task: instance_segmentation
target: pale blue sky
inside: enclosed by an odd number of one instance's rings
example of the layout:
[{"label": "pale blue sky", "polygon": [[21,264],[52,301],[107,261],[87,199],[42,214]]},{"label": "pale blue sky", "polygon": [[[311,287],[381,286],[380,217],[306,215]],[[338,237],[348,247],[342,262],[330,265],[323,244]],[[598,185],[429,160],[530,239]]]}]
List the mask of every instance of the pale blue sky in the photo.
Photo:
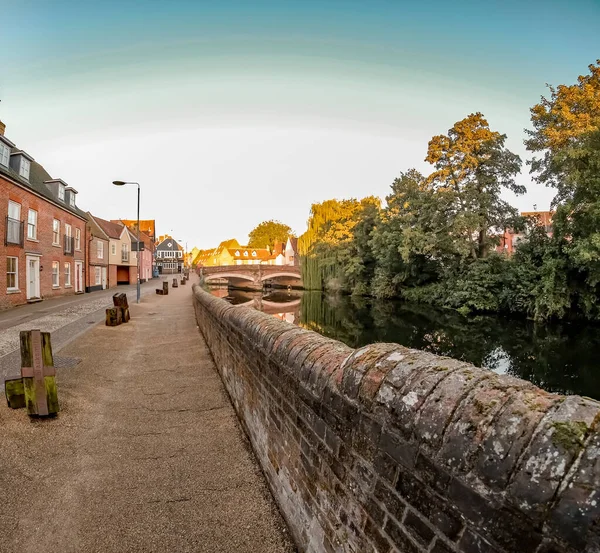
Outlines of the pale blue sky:
[{"label": "pale blue sky", "polygon": [[[0,1],[2,68],[0,75],[0,117],[7,125],[7,136],[36,158],[51,174],[78,188],[80,206],[106,218],[132,218],[135,213],[135,190],[111,187],[114,179],[138,180],[142,186],[142,218],[156,218],[158,232],[171,232],[190,246],[208,247],[233,236],[244,242],[249,231],[262,220],[278,219],[303,233],[311,203],[334,197],[385,196],[396,174],[413,166],[427,172],[424,160],[428,140],[471,112],[482,111],[493,128],[508,135],[507,145],[526,159],[522,143],[530,108],[545,91],[544,83],[572,83],[600,54],[600,2],[460,2],[240,2],[144,1]],[[527,195],[513,201],[520,209],[547,208],[553,192],[530,183],[526,167],[520,179],[530,187]]]}]

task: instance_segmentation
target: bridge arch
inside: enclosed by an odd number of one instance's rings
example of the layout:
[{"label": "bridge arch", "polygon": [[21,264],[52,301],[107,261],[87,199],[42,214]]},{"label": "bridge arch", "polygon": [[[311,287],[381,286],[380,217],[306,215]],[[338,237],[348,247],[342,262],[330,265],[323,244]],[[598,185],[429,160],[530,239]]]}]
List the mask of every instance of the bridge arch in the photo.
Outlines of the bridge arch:
[{"label": "bridge arch", "polygon": [[217,273],[212,273],[204,274],[203,277],[206,282],[213,280],[230,279],[240,279],[252,282],[255,282],[255,280],[251,275],[240,272],[219,272]]}]

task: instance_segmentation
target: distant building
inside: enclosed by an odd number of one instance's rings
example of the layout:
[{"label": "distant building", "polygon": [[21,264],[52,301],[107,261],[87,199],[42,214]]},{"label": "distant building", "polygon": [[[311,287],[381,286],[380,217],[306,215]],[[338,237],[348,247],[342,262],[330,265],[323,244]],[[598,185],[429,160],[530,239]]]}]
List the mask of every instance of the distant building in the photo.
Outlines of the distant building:
[{"label": "distant building", "polygon": [[[511,230],[513,229],[505,229],[504,233],[499,237],[500,241],[496,248],[497,252],[509,255],[513,254],[519,242],[527,237],[525,233],[516,233]],[[552,221],[554,213],[553,211],[533,211],[531,212],[521,212],[521,216],[527,218],[535,220],[536,224],[543,227],[547,235],[551,237],[553,232]]]},{"label": "distant building", "polygon": [[165,238],[156,246],[156,262],[158,270],[160,274],[174,274],[182,272],[183,260],[183,249],[175,240],[169,237],[170,238]]},{"label": "distant building", "polygon": [[104,232],[109,238],[109,250],[108,254],[109,264],[109,273],[108,277],[109,287],[111,288],[119,284],[135,284],[137,281],[137,252],[132,251],[132,243],[135,243],[135,239],[125,225],[108,221],[100,218],[96,216],[92,216],[94,221]]}]

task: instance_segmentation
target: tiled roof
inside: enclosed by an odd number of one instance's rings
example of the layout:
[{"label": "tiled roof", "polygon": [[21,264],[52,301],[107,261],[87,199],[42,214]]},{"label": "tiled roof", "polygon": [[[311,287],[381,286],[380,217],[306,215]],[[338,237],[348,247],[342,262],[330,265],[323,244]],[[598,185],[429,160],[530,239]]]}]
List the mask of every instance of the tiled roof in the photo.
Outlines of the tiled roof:
[{"label": "tiled roof", "polygon": [[[58,198],[49,187],[44,184],[45,181],[53,180],[52,176],[47,172],[43,166],[35,161],[30,161],[30,169],[29,180],[24,179],[15,171],[11,168],[0,165],[0,175],[7,177],[28,189],[53,202],[65,210],[75,214],[80,217],[86,219],[86,213],[77,207],[71,206]],[[10,154],[22,151],[13,146]]]},{"label": "tiled roof", "polygon": [[93,217],[97,223],[107,235],[111,238],[115,239],[119,239],[123,230],[124,226],[119,224],[113,223],[95,216]]},{"label": "tiled roof", "polygon": [[[244,258],[242,259],[251,258],[264,260],[267,259],[271,256],[270,252],[266,249],[256,248],[228,248],[228,251],[231,256],[235,258]],[[247,252],[248,254],[246,257],[243,252]],[[251,255],[254,251],[257,255]],[[239,252],[239,255],[236,255],[236,252]]]},{"label": "tiled roof", "polygon": [[[155,232],[155,220],[140,220],[140,232],[144,233],[151,237],[152,239],[156,239]],[[116,223],[121,223],[128,227],[131,231],[135,232],[137,229],[137,220],[126,220],[120,219],[118,220],[111,220],[111,222]]]}]

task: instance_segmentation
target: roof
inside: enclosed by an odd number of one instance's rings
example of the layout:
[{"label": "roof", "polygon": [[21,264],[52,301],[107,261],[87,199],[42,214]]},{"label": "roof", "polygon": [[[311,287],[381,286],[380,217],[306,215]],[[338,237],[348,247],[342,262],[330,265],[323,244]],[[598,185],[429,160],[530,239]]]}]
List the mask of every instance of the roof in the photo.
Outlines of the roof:
[{"label": "roof", "polygon": [[123,230],[124,226],[102,219],[98,217],[94,216],[95,221],[106,234],[108,237],[115,239],[119,239]]},{"label": "roof", "polygon": [[[140,231],[151,237],[153,240],[156,239],[155,226],[155,220],[139,220]],[[137,220],[130,220],[120,219],[119,221],[129,228],[130,230],[135,231],[137,230]],[[114,219],[112,222],[116,222]]]},{"label": "roof", "polygon": [[[11,149],[11,154],[24,154],[30,161],[30,169],[29,180],[24,179],[20,174],[9,167],[0,166],[0,175],[8,178],[36,194],[52,202],[61,208],[76,215],[81,218],[86,219],[86,213],[77,207],[72,206],[59,198],[44,182],[56,180],[47,172],[43,166],[35,161],[31,157],[15,147]],[[11,142],[3,136],[3,142]]]},{"label": "roof", "polygon": [[[257,258],[263,260],[267,259],[271,257],[271,253],[267,249],[257,248],[245,248],[242,247],[238,248],[227,248],[228,252],[231,256],[236,258],[247,257]],[[246,251],[248,254],[246,257],[244,254]],[[236,255],[236,252],[239,252],[239,255]],[[254,252],[257,255],[253,255]]]},{"label": "roof", "polygon": [[292,248],[295,253],[299,252],[298,251],[298,238],[296,237],[289,237],[289,241]]},{"label": "roof", "polygon": [[[174,251],[175,249],[180,250],[182,250],[182,248],[178,243],[177,241],[172,238],[166,238],[163,240],[158,244],[156,249],[162,251]],[[168,246],[169,243],[171,243],[171,247]]]}]

